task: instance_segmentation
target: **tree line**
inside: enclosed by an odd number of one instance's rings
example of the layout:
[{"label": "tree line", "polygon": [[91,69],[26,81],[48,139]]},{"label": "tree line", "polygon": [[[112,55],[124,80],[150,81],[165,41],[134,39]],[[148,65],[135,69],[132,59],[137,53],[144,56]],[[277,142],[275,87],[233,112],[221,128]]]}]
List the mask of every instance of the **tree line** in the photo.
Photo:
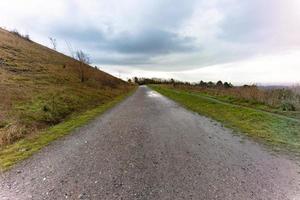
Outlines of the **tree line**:
[{"label": "tree line", "polygon": [[173,79],[174,78],[169,79],[155,78],[134,77],[132,79],[128,79],[129,84],[130,83],[134,83],[139,85],[156,84],[169,84],[174,86],[179,85],[191,85],[204,87],[211,88],[215,87],[232,88],[233,86],[234,85],[229,82],[223,82],[220,80],[216,82],[209,81],[209,82],[202,81],[192,83],[190,82],[185,82]]}]

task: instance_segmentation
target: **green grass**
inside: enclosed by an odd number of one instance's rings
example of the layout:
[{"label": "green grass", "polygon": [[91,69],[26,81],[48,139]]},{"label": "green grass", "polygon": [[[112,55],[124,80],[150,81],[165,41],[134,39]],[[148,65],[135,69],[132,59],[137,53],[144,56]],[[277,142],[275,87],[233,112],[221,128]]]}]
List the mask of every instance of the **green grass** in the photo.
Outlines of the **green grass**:
[{"label": "green grass", "polygon": [[274,147],[291,151],[296,154],[300,154],[300,121],[298,120],[279,115],[237,105],[222,102],[197,93],[167,88],[163,86],[151,85],[151,88],[181,104],[187,108],[205,116],[209,117],[222,123],[226,126],[238,132],[241,132],[251,137],[259,140]]},{"label": "green grass", "polygon": [[13,144],[9,145],[2,149],[0,149],[0,171],[4,171],[9,169],[16,163],[29,157],[36,152],[53,141],[62,137],[71,132],[75,129],[87,123],[91,120],[103,113],[107,110],[115,105],[131,94],[132,92],[128,94],[119,96],[112,101],[103,104],[95,108],[80,114],[74,115],[67,120],[61,123],[51,127],[31,138],[26,138],[19,141]]}]

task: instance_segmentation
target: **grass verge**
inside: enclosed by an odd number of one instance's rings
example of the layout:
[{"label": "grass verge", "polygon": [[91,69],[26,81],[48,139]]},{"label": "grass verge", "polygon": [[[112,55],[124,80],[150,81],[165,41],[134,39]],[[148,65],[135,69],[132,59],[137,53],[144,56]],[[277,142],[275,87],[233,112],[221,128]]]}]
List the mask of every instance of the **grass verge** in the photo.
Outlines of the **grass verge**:
[{"label": "grass verge", "polygon": [[219,102],[201,95],[200,93],[196,93],[167,88],[162,86],[154,85],[150,85],[151,88],[190,109],[202,115],[209,117],[222,123],[227,127],[239,132],[241,132],[255,139],[257,139],[277,149],[284,149],[299,155],[300,153],[300,121],[291,119],[284,116],[276,115],[251,108],[243,107],[232,104]]},{"label": "grass verge", "polygon": [[91,120],[103,113],[114,106],[133,93],[133,91],[128,94],[119,96],[112,101],[103,104],[95,108],[85,112],[78,115],[74,115],[65,121],[57,125],[51,127],[45,130],[41,133],[36,135],[35,137],[23,139],[13,144],[9,145],[4,148],[0,149],[0,171],[5,171],[11,168],[14,164],[27,158],[41,149],[47,145],[51,142],[64,136],[68,134],[75,129],[87,123]]}]

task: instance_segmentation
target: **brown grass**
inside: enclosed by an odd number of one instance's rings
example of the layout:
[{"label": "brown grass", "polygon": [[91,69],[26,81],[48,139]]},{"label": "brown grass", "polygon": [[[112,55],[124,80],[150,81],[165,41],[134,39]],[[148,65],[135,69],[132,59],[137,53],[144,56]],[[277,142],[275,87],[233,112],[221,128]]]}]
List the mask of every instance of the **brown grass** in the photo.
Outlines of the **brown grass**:
[{"label": "brown grass", "polygon": [[[300,119],[300,100],[299,87],[287,88],[280,88],[282,89],[274,88],[267,88],[254,86],[246,86],[226,88],[224,87],[202,87],[197,85],[183,84],[178,84],[174,86],[178,89],[187,91],[198,92],[218,99],[227,102],[251,107],[284,115]],[[170,85],[166,85],[169,87],[175,87],[171,85]]]},{"label": "brown grass", "polygon": [[128,92],[132,88],[127,83],[108,74],[87,65],[84,66],[87,79],[84,83],[80,83],[80,76],[78,73],[78,68],[79,62],[69,57],[31,41],[25,39],[0,28],[0,146],[9,144],[29,134],[36,133],[40,130],[62,121],[69,116],[75,113],[81,112],[111,100],[118,96]]}]

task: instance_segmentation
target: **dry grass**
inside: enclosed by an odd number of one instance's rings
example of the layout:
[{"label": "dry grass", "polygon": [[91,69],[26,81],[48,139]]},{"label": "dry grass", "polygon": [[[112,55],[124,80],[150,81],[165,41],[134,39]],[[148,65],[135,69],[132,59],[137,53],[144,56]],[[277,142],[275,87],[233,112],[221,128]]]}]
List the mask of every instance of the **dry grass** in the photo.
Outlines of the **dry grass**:
[{"label": "dry grass", "polygon": [[[282,89],[274,88],[266,88],[254,86],[246,86],[226,88],[224,87],[203,87],[195,85],[179,84],[174,87],[182,90],[196,92],[210,96],[229,103],[241,105],[251,107],[292,117],[300,119],[300,100],[299,87],[293,87],[292,89],[286,88]],[[175,86],[169,85],[167,87],[173,87]]]},{"label": "dry grass", "polygon": [[87,65],[84,66],[87,79],[84,83],[80,83],[80,75],[78,74],[79,62],[69,57],[38,44],[18,36],[0,28],[0,147],[9,144],[27,135],[36,133],[43,129],[62,121],[75,113],[81,112],[94,107],[100,104],[108,102],[120,95],[127,93],[132,88],[126,83],[108,74]]}]

